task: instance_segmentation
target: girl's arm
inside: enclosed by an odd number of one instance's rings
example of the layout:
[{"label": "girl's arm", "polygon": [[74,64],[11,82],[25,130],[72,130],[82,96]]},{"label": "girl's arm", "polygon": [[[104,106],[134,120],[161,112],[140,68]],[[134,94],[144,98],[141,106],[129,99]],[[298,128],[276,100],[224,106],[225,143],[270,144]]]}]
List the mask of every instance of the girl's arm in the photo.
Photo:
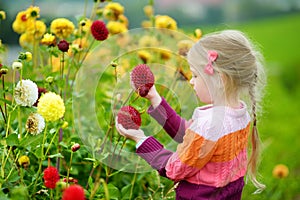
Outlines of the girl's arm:
[{"label": "girl's arm", "polygon": [[178,147],[175,153],[168,150],[164,149],[163,145],[158,142],[153,136],[149,137],[137,148],[136,153],[150,164],[154,169],[158,170],[159,174],[168,178],[172,180],[177,181],[185,179],[194,176],[204,165],[208,163],[212,156],[216,148],[216,142],[209,141],[198,135],[189,130],[186,134],[182,143],[178,145]]},{"label": "girl's arm", "polygon": [[146,137],[143,131],[144,130],[138,129],[139,130],[131,129],[126,129],[120,124],[118,124],[118,120],[116,118],[116,128],[119,133],[123,136],[138,143],[141,141],[143,141],[141,145],[136,149],[137,154],[147,161],[153,168],[158,170],[159,174],[163,176],[167,176],[166,175],[165,167],[168,160],[173,153],[173,152],[167,150],[162,147],[164,146],[160,144],[154,137],[150,136],[151,137]]},{"label": "girl's arm", "polygon": [[148,109],[148,113],[161,125],[162,125],[166,132],[176,141],[180,143],[183,141],[183,137],[185,133],[186,128],[188,127],[190,123],[188,122],[183,118],[178,115],[175,111],[166,101],[166,100],[159,95],[155,88],[155,86],[153,86],[146,97],[150,100],[151,104],[150,108]]}]

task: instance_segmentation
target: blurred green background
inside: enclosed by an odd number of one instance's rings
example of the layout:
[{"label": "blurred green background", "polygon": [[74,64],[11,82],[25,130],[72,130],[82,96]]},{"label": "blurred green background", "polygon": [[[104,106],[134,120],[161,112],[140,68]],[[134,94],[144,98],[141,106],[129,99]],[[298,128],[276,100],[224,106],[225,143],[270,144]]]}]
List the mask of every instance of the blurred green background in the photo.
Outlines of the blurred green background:
[{"label": "blurred green background", "polygon": [[[266,69],[268,77],[268,83],[263,105],[264,109],[259,122],[259,129],[264,147],[260,169],[260,180],[267,185],[267,190],[260,195],[251,195],[254,189],[250,184],[245,187],[243,199],[300,199],[300,159],[298,154],[300,150],[300,108],[300,57],[300,41],[299,37],[300,27],[300,0],[283,1],[279,0],[212,0],[192,0],[186,1],[162,0],[155,2],[155,14],[167,14],[177,20],[178,27],[187,33],[191,33],[196,28],[200,28],[204,34],[214,31],[226,29],[238,29],[243,31],[259,45],[266,61]],[[7,20],[3,21],[0,27],[0,36],[2,43],[8,46],[8,52],[4,61],[9,65],[11,61],[19,50],[18,43],[18,35],[12,31],[11,26],[12,22],[19,11],[31,5],[32,1],[0,0],[0,10],[6,10]],[[82,13],[84,1],[39,0],[34,3],[41,8],[42,17],[48,22],[57,17],[66,17],[74,20]],[[118,1],[125,7],[125,15],[129,18],[130,28],[137,28],[144,19],[143,8],[149,1],[143,0]],[[272,169],[278,164],[285,164],[289,169],[288,178],[278,179],[272,176]],[[89,5],[92,6],[92,0],[89,0]]]}]

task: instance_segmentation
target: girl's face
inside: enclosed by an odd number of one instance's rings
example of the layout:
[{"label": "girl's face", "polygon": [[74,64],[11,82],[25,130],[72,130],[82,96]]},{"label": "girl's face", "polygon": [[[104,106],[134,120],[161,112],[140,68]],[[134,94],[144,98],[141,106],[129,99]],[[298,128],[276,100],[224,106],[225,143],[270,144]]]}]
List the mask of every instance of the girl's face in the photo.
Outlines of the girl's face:
[{"label": "girl's face", "polygon": [[212,100],[209,90],[205,81],[202,76],[193,69],[191,67],[192,77],[190,81],[190,84],[193,85],[194,91],[195,89],[196,94],[200,100],[200,101],[204,103],[209,104],[213,103]]}]

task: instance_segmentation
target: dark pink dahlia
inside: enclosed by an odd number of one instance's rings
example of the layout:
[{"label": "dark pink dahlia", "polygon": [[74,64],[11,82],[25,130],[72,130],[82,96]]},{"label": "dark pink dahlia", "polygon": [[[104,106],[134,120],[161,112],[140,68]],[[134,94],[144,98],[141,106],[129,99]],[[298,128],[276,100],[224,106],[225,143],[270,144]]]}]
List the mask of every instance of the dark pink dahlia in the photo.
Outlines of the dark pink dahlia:
[{"label": "dark pink dahlia", "polygon": [[59,50],[63,52],[67,52],[69,48],[69,43],[65,40],[61,40],[57,45]]},{"label": "dark pink dahlia", "polygon": [[96,40],[102,41],[106,39],[107,39],[109,33],[105,23],[104,22],[100,20],[97,20],[93,22],[91,26],[91,32],[93,36]]}]

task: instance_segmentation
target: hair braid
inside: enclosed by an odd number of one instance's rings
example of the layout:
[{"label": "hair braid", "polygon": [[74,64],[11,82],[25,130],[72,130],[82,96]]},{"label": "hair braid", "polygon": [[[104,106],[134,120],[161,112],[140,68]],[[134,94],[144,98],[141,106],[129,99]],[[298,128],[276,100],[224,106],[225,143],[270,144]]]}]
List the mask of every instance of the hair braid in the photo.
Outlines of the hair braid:
[{"label": "hair braid", "polygon": [[257,75],[255,72],[254,79],[254,84],[252,84],[250,89],[249,92],[251,98],[252,104],[252,108],[253,124],[252,128],[251,141],[252,146],[251,155],[248,164],[249,169],[248,174],[252,182],[257,189],[254,193],[259,193],[263,190],[265,189],[265,185],[261,183],[257,180],[256,175],[257,167],[259,163],[259,159],[260,153],[261,144],[257,128],[257,124],[256,107],[256,101],[255,88],[257,80]]}]

